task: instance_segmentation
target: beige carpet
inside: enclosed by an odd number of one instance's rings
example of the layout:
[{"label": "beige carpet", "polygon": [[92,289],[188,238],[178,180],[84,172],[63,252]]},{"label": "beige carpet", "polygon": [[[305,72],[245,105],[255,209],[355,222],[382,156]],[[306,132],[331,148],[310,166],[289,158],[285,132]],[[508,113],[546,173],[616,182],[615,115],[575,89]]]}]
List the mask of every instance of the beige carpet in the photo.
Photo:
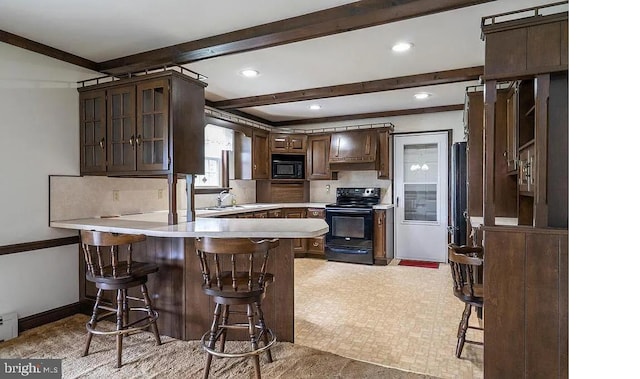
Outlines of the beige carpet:
[{"label": "beige carpet", "polygon": [[[62,358],[62,370],[64,378],[186,378],[202,377],[206,354],[200,349],[199,341],[182,341],[162,336],[163,345],[156,347],[151,333],[145,332],[125,338],[123,354],[123,368],[115,369],[115,337],[94,336],[92,343],[90,353],[87,357],[80,357],[84,342],[85,329],[84,325],[88,318],[84,315],[76,315],[71,317],[24,332],[19,337],[0,344],[0,358]],[[389,368],[342,357],[337,355],[285,342],[277,342],[273,349],[274,362],[270,364],[263,360],[261,365],[263,378],[431,378],[432,377]],[[249,378],[252,374],[252,366],[248,360],[232,359],[213,359],[210,378]],[[228,342],[230,352],[239,347],[240,342]]]}]

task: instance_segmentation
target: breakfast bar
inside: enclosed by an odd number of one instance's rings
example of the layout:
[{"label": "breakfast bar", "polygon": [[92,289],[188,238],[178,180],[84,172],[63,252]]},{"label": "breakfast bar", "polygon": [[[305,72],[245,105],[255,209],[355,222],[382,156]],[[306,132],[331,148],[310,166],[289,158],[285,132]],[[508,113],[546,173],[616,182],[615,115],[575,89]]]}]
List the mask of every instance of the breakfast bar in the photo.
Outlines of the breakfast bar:
[{"label": "breakfast bar", "polygon": [[[105,218],[85,218],[50,222],[51,227],[79,230],[92,230],[115,233],[142,234],[147,235],[147,241],[135,245],[133,254],[136,260],[154,262],[160,266],[159,272],[149,278],[148,286],[152,300],[159,313],[158,326],[161,334],[184,340],[199,339],[204,331],[209,330],[213,312],[213,304],[210,298],[203,293],[201,287],[202,280],[194,243],[195,239],[201,237],[226,238],[280,238],[280,243],[268,263],[268,271],[274,274],[275,280],[268,288],[263,307],[266,321],[274,331],[279,341],[294,342],[294,256],[292,242],[294,238],[311,238],[321,236],[329,230],[326,222],[321,219],[276,219],[209,218],[198,217],[192,222],[183,221],[173,225],[166,225],[166,213],[154,212],[143,214]],[[87,313],[95,297],[95,287],[84,284],[84,264],[80,259],[80,302]]]}]

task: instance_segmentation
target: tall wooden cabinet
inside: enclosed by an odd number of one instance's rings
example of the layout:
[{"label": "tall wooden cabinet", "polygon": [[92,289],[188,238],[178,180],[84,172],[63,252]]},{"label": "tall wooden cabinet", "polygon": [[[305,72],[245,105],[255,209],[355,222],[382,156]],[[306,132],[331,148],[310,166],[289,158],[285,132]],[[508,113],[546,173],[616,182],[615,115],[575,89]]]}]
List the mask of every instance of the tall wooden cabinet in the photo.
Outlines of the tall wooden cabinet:
[{"label": "tall wooden cabinet", "polygon": [[[554,12],[543,7],[483,18],[482,32],[485,38],[484,138],[482,224],[484,255],[484,373],[486,377],[497,378],[568,378],[568,372],[568,83],[568,12]],[[498,191],[500,181],[506,176],[518,178],[513,192],[517,199],[515,207],[516,217],[510,217],[512,225],[508,226],[500,221],[499,211],[502,198]],[[506,130],[503,147],[499,144],[501,104],[499,84],[503,82],[512,82],[506,101]],[[498,159],[498,153],[504,153],[504,158]],[[496,19],[510,20],[499,23]]]}]

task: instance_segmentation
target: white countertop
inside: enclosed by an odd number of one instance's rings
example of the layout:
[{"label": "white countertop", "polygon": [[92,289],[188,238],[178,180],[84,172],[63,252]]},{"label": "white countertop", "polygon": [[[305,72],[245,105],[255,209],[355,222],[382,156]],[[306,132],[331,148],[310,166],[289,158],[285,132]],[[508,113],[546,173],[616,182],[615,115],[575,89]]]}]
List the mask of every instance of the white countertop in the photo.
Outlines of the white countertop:
[{"label": "white countertop", "polygon": [[[500,217],[496,217],[495,220],[495,225],[500,226],[517,226],[518,224],[518,219],[516,218]],[[470,217],[470,222],[472,227],[478,227],[484,225],[484,221],[483,217],[479,216],[475,217]]]},{"label": "white countertop", "polygon": [[116,233],[139,234],[156,237],[193,237],[236,238],[240,237],[255,238],[310,238],[323,235],[328,232],[328,226],[324,220],[311,218],[307,219],[261,219],[211,218],[197,217],[195,222],[186,222],[185,216],[179,217],[177,225],[167,225],[168,211],[105,218],[93,218],[53,221],[49,222],[51,227],[80,230],[93,230]]}]

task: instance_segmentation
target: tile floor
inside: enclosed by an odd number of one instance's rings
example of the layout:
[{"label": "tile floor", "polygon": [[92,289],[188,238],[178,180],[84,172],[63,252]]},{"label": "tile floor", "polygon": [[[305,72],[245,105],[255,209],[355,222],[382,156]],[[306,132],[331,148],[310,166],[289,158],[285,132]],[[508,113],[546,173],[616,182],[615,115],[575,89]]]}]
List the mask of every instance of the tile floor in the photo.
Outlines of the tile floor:
[{"label": "tile floor", "polygon": [[[393,263],[388,266],[373,266],[325,261],[311,258],[300,258],[295,260],[295,337],[296,343],[351,358],[387,366],[444,378],[483,378],[483,351],[481,346],[466,344],[460,360],[455,357],[456,335],[458,325],[464,306],[453,294],[449,265],[441,264],[439,269],[399,266]],[[482,341],[482,331],[469,330],[467,337],[473,340]],[[477,325],[479,321],[473,312],[470,325]]]}]

